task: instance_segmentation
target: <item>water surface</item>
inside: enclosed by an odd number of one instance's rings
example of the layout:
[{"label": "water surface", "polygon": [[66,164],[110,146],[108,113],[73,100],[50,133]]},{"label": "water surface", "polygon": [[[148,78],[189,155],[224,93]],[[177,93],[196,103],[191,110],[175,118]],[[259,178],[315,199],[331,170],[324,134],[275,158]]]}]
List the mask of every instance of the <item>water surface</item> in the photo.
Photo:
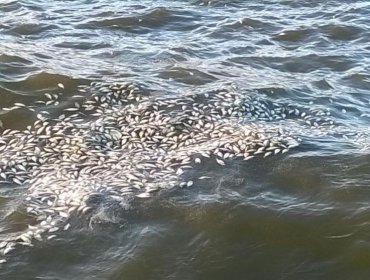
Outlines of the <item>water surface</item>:
[{"label": "water surface", "polygon": [[[296,105],[306,109],[328,110],[338,126],[333,134],[316,135],[308,130],[301,132],[302,144],[285,155],[247,161],[233,161],[223,167],[206,160],[188,175],[206,175],[212,178],[185,189],[174,189],[134,205],[118,222],[107,221],[90,227],[89,222],[83,219],[74,221],[73,229],[52,240],[36,243],[34,247],[15,252],[0,269],[2,279],[370,279],[370,155],[369,151],[370,97],[370,2],[362,0],[338,1],[271,0],[257,1],[104,1],[24,1],[0,1],[0,108],[8,108],[19,102],[28,105],[39,99],[46,93],[57,93],[61,91],[56,84],[63,83],[65,96],[72,96],[79,85],[97,81],[129,81],[137,83],[159,96],[177,96],[226,88],[253,94],[270,101]],[[0,188],[1,233],[24,227],[28,218],[18,207],[26,186],[7,185]],[[0,118],[5,128],[22,129],[35,121],[37,112],[0,109]],[[287,122],[286,129],[297,130]]]}]

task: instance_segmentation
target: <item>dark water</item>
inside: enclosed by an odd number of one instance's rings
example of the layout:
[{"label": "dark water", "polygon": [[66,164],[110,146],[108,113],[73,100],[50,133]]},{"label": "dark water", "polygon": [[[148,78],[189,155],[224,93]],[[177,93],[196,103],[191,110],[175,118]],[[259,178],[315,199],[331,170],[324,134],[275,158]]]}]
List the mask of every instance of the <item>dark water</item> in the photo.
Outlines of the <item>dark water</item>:
[{"label": "dark water", "polygon": [[[206,161],[190,172],[212,176],[211,180],[199,182],[190,188],[172,190],[137,204],[117,223],[100,223],[91,228],[85,220],[76,221],[73,230],[65,232],[60,238],[40,243],[15,253],[0,269],[0,279],[370,279],[370,138],[367,133],[370,122],[370,1],[292,1],[286,0],[252,1],[34,1],[0,1],[0,107],[11,107],[16,102],[29,104],[47,92],[58,92],[57,83],[64,83],[66,94],[74,94],[78,85],[96,81],[126,80],[139,83],[159,95],[180,95],[231,86],[241,91],[252,91],[273,101],[296,104],[305,108],[329,110],[336,122],[349,133],[365,133],[358,138],[302,134],[302,145],[284,155],[242,162],[236,161],[222,167]],[[8,215],[19,203],[19,196],[25,191],[24,187],[9,186],[0,189],[1,233],[25,225],[25,213],[17,212]],[[19,110],[0,110],[0,118],[5,128],[24,128],[36,119],[35,112]]]}]

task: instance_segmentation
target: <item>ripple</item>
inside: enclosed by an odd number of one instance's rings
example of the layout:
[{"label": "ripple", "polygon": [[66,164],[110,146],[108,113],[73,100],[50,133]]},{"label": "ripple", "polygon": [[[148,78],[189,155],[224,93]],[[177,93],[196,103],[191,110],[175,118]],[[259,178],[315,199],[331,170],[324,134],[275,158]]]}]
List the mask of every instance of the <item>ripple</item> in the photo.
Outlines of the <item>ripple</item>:
[{"label": "ripple", "polygon": [[38,23],[39,24],[33,23],[24,23],[11,28],[10,30],[9,28],[9,32],[15,35],[15,34],[20,35],[28,35],[26,36],[33,35],[37,35],[49,30],[55,29],[58,27],[55,25],[46,24]]},{"label": "ripple", "polygon": [[[186,28],[194,28],[194,24],[193,24],[191,19],[193,16],[188,14],[174,11],[163,7],[159,7],[146,12],[131,16],[123,16],[112,18],[107,18],[96,20],[89,21],[86,23],[79,25],[80,28],[96,28],[94,27],[102,28],[117,29],[122,30],[127,32],[138,33],[145,33],[149,32],[154,29],[163,28],[171,24],[171,27],[176,29],[181,27],[181,30],[186,30]],[[179,25],[177,28],[175,24]]]},{"label": "ripple", "polygon": [[112,47],[112,45],[108,43],[102,42],[98,42],[80,41],[77,42],[73,41],[63,41],[65,42],[61,42],[54,44],[55,47],[64,48],[76,49],[83,50],[90,50],[103,49]]},{"label": "ripple", "polygon": [[369,74],[361,73],[355,73],[351,74],[348,74],[342,79],[352,87],[365,90],[370,90],[370,76]]},{"label": "ripple", "polygon": [[216,79],[214,76],[196,69],[191,69],[180,67],[171,67],[170,69],[163,71],[161,71],[158,75],[158,77],[165,79],[170,79],[187,84],[196,85],[203,85],[215,81]]},{"label": "ripple", "polygon": [[16,79],[20,79],[25,76],[29,75],[29,73],[34,71],[37,69],[31,61],[27,59],[23,58],[19,56],[2,54],[1,56],[0,54],[0,82],[3,81],[10,81]]},{"label": "ripple", "polygon": [[302,42],[308,39],[313,32],[313,30],[307,29],[300,29],[296,30],[285,30],[277,35],[276,34],[275,38],[277,41],[288,42]]},{"label": "ripple", "polygon": [[316,87],[322,90],[328,90],[333,89],[333,87],[325,78],[314,82],[313,83]]},{"label": "ripple", "polygon": [[270,22],[266,21],[255,18],[244,17],[230,24],[226,24],[222,25],[222,29],[221,31],[235,32],[236,30],[249,29],[256,29],[260,31],[265,31],[269,30],[270,31],[274,29],[276,27]]},{"label": "ripple", "polygon": [[17,1],[7,0],[3,0],[5,1],[1,1],[0,6],[0,11],[5,12],[12,12],[17,10],[21,8],[21,4]]},{"label": "ripple", "polygon": [[344,72],[354,67],[355,67],[355,62],[351,61],[348,57],[342,56],[329,56],[325,55],[309,54],[311,55],[288,57],[261,56],[257,57],[255,56],[241,57],[239,56],[229,59],[231,62],[244,65],[265,67],[267,66],[276,69],[280,71],[291,73],[308,73],[320,70],[328,70],[336,72]]},{"label": "ripple", "polygon": [[0,57],[0,62],[3,63],[18,63],[24,65],[28,65],[32,64],[32,62],[19,56],[11,55],[1,54]]},{"label": "ripple", "polygon": [[24,96],[30,95],[31,96],[37,96],[38,94],[46,92],[52,90],[58,89],[58,83],[62,83],[67,89],[72,88],[79,84],[87,82],[86,80],[80,79],[74,79],[68,76],[51,73],[45,72],[40,72],[36,74],[29,75],[25,78],[21,80],[15,81],[9,81],[1,83],[2,87],[13,92],[13,94],[18,94]]},{"label": "ripple", "polygon": [[347,41],[354,40],[360,38],[364,30],[356,26],[344,25],[338,25],[331,24],[320,27],[322,33],[326,35],[329,38],[333,40]]}]

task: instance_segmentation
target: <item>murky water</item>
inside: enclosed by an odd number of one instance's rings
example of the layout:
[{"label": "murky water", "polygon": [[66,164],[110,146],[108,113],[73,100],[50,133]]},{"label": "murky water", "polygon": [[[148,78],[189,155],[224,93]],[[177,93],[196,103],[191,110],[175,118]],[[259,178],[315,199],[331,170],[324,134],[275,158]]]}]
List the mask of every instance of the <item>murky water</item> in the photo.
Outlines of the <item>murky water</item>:
[{"label": "murky water", "polygon": [[[153,96],[181,97],[190,92],[195,94],[228,88],[281,104],[293,104],[307,110],[322,110],[329,113],[336,126],[320,134],[309,128],[304,129],[287,120],[284,127],[301,138],[301,144],[283,155],[246,161],[232,160],[222,167],[207,159],[188,172],[188,176],[211,176],[209,180],[197,181],[190,188],[175,188],[135,203],[128,211],[113,214],[119,218],[89,225],[89,220],[79,217],[72,221],[72,228],[51,239],[12,252],[0,269],[0,279],[370,279],[370,273],[370,95],[370,1],[364,1],[155,1],[0,1],[0,108],[0,119],[5,129],[24,129],[36,120],[38,111],[48,111],[52,115],[75,102],[68,98],[77,92],[77,87],[95,81],[127,81],[134,82],[149,90]],[[2,184],[0,188],[1,235],[23,229],[29,217],[22,207],[22,198],[28,185]],[[6,110],[16,103],[33,104],[47,93],[60,93],[66,97],[65,101],[53,107],[39,105],[34,112],[24,109]],[[64,90],[57,86],[64,83]]]}]

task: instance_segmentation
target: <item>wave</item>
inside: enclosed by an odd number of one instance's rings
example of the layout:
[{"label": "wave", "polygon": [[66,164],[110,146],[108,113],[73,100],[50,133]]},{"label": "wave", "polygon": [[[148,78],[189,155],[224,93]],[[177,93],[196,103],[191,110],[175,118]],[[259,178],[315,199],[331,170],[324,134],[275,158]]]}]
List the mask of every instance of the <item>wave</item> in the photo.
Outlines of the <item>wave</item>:
[{"label": "wave", "polygon": [[21,24],[17,24],[9,29],[7,32],[8,34],[24,36],[30,36],[39,35],[45,33],[46,31],[53,30],[57,30],[58,26],[53,24],[39,23],[23,23]]},{"label": "wave", "polygon": [[147,11],[133,15],[128,15],[111,18],[106,18],[95,20],[90,20],[77,26],[79,28],[104,28],[121,30],[133,33],[146,33],[156,29],[165,28],[167,27],[171,30],[181,30],[194,29],[198,25],[194,22],[195,16],[188,12],[177,11],[162,7],[158,7]]}]

